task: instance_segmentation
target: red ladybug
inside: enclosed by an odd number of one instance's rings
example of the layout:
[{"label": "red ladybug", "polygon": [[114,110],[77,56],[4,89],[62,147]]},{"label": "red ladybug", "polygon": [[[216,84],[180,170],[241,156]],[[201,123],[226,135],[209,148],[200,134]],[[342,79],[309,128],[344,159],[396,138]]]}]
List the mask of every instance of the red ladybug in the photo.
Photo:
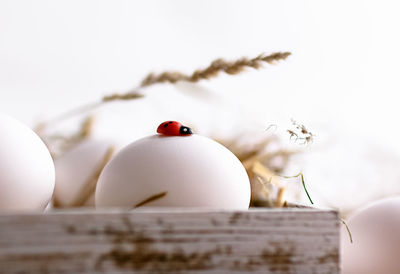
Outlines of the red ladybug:
[{"label": "red ladybug", "polygon": [[184,126],[180,123],[175,121],[167,121],[160,124],[157,129],[157,132],[164,135],[173,136],[186,136],[191,135],[193,134],[192,130],[188,127]]}]

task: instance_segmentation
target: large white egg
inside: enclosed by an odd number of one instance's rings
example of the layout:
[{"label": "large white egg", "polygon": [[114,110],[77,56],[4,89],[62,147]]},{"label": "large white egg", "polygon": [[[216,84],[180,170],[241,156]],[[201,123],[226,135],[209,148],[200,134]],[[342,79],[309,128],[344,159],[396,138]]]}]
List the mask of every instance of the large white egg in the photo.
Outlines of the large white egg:
[{"label": "large white egg", "polygon": [[341,243],[341,252],[342,274],[379,274],[383,273],[388,274],[395,274],[400,273],[400,201],[400,197],[394,197],[377,201],[358,211],[353,216],[349,218],[348,225],[351,231],[354,242],[350,243],[347,233],[343,227]]},{"label": "large white egg", "polygon": [[94,206],[94,193],[98,177],[101,171],[112,155],[114,151],[114,148],[110,141],[96,140],[86,140],[68,151],[55,160],[56,176],[56,182],[54,196],[54,203],[56,207],[78,207],[82,206],[89,207]]},{"label": "large white egg", "polygon": [[246,172],[243,166],[233,153],[220,144],[208,138],[197,135],[185,136],[169,136],[155,135],[144,138],[132,143],[123,149],[107,164],[99,178],[95,197],[96,207],[104,207],[111,206],[132,208],[151,197],[162,193],[166,195],[147,204],[145,206],[174,207],[203,207],[223,209],[247,209],[250,201],[250,183]]},{"label": "large white egg", "polygon": [[55,174],[54,164],[51,156],[47,148],[40,138],[29,128],[15,119],[4,115],[0,115],[0,210],[44,210],[51,199],[54,190]]}]

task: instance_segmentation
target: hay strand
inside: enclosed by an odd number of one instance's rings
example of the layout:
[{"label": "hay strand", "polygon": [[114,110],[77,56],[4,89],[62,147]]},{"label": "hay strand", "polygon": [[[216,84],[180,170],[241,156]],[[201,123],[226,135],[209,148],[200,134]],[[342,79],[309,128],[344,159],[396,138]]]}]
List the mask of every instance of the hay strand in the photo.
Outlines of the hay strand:
[{"label": "hay strand", "polygon": [[353,240],[351,232],[347,224],[344,219],[340,218],[341,223],[344,225],[346,229],[349,236],[350,243],[353,243]]},{"label": "hay strand", "polygon": [[162,198],[167,195],[167,194],[166,190],[165,192],[162,192],[158,194],[153,195],[148,198],[147,198],[144,200],[135,205],[134,208],[137,208],[145,205],[146,204],[150,203],[154,201]]},{"label": "hay strand", "polygon": [[231,75],[235,75],[245,71],[246,68],[260,69],[264,63],[272,64],[278,61],[284,60],[292,54],[289,52],[277,52],[269,55],[261,54],[254,58],[243,58],[233,61],[227,61],[223,59],[217,59],[211,62],[209,66],[203,69],[195,70],[190,76],[179,72],[165,72],[158,74],[151,73],[146,76],[141,83],[141,87],[145,87],[159,83],[175,83],[179,81],[185,81],[194,83],[203,80],[208,80],[216,77],[222,72]]}]

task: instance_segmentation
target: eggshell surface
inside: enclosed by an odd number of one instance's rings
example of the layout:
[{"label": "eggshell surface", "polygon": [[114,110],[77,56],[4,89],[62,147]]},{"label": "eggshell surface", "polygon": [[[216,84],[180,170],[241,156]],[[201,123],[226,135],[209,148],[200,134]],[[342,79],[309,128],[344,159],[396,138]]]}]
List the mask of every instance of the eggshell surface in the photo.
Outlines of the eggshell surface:
[{"label": "eggshell surface", "polygon": [[400,197],[393,197],[380,200],[371,204],[356,212],[353,216],[349,218],[348,225],[351,231],[354,243],[350,243],[346,230],[342,229],[341,250],[342,274],[354,274],[358,273],[369,274],[377,274],[379,273],[392,274],[400,273],[400,262],[399,258],[400,250]]},{"label": "eggshell surface", "polygon": [[94,206],[94,192],[87,197],[87,200],[78,205],[76,204],[79,199],[79,196],[83,195],[87,196],[84,192],[86,191],[87,185],[96,175],[99,168],[101,169],[108,150],[113,148],[111,142],[102,140],[88,140],[79,144],[56,159],[55,163],[56,171],[56,182],[54,195],[57,202],[57,206],[61,207],[84,206],[89,207]]},{"label": "eggshell surface", "polygon": [[97,186],[95,199],[96,207],[107,207],[111,206],[132,208],[152,196],[166,192],[165,196],[146,204],[146,206],[163,207],[200,207],[224,209],[247,209],[250,201],[250,183],[246,172],[243,166],[233,153],[223,146],[208,138],[197,135],[185,136],[169,136],[156,135],[144,138],[132,143],[120,151],[107,165],[100,176]]},{"label": "eggshell surface", "polygon": [[54,190],[55,174],[54,164],[51,156],[47,148],[40,138],[28,127],[16,120],[8,116],[0,115],[0,210],[44,210],[51,198]]}]

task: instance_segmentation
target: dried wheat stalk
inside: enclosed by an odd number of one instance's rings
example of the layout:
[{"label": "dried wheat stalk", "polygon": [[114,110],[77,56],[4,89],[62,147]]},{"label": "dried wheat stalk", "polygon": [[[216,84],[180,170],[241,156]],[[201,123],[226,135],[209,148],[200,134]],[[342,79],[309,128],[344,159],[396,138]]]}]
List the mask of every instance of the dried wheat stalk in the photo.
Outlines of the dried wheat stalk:
[{"label": "dried wheat stalk", "polygon": [[112,95],[103,97],[102,102],[107,102],[119,100],[128,100],[137,99],[144,96],[137,92],[142,88],[161,83],[171,83],[173,84],[179,81],[185,81],[195,83],[201,80],[208,80],[217,77],[221,71],[231,75],[235,75],[245,71],[246,68],[260,69],[264,63],[272,64],[278,61],[285,60],[292,53],[288,52],[277,52],[269,55],[261,54],[254,58],[243,58],[233,61],[227,61],[223,59],[217,59],[211,62],[209,66],[203,69],[195,70],[192,74],[188,75],[180,72],[172,71],[173,72],[166,71],[159,74],[150,73],[145,77],[137,88],[127,93],[119,94],[112,94]]},{"label": "dried wheat stalk", "polygon": [[272,64],[280,60],[284,60],[292,53],[288,52],[278,52],[269,55],[261,54],[256,57],[251,59],[247,58],[242,58],[238,60],[234,61],[227,61],[223,59],[217,59],[212,62],[209,66],[204,69],[200,69],[195,71],[190,75],[186,75],[182,73],[178,72],[164,72],[157,75],[157,74],[150,73],[141,83],[140,87],[146,87],[158,83],[167,83],[165,82],[174,83],[180,81],[197,82],[201,80],[207,80],[216,77],[220,72],[224,72],[230,75],[234,75],[238,74],[242,72],[247,68],[251,68],[258,69],[262,67],[263,63],[267,63]]},{"label": "dried wheat stalk", "polygon": [[223,59],[217,59],[211,62],[209,66],[203,69],[196,70],[191,74],[187,75],[183,73],[174,71],[166,71],[158,74],[150,73],[143,79],[138,87],[129,92],[120,94],[116,93],[109,95],[103,97],[101,101],[103,103],[120,100],[132,100],[141,98],[145,95],[140,94],[138,90],[155,84],[166,83],[171,83],[173,84],[179,81],[185,81],[194,83],[203,80],[208,80],[217,77],[221,71],[231,75],[235,75],[245,71],[246,68],[251,68],[258,69],[262,67],[263,63],[273,64],[279,61],[284,60],[292,54],[289,52],[277,52],[269,55],[261,54],[254,58],[243,58],[233,61],[227,61]]},{"label": "dried wheat stalk", "polygon": [[109,95],[105,96],[102,98],[102,102],[108,102],[118,100],[131,100],[138,99],[143,97],[145,96],[136,92],[128,92],[130,93],[120,94],[116,93]]}]

